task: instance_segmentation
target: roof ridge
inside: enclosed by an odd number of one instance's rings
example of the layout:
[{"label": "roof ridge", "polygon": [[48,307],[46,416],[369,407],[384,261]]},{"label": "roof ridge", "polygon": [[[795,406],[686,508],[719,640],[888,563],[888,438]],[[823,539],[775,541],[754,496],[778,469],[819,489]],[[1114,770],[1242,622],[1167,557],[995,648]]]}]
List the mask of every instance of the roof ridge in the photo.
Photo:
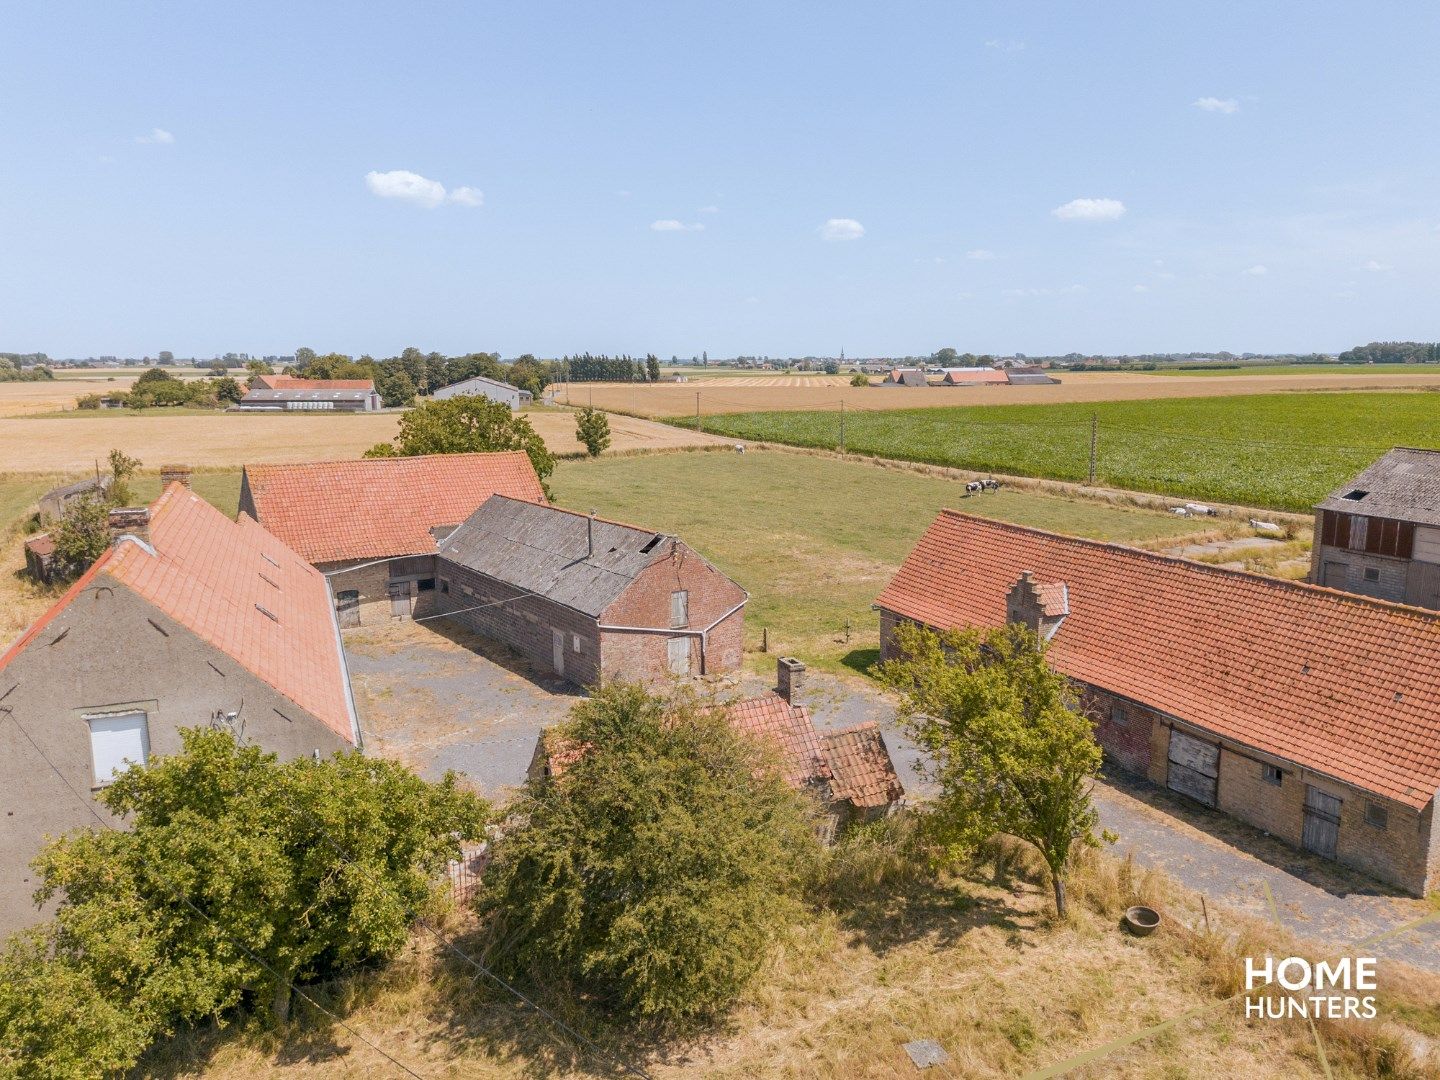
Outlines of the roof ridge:
[{"label": "roof ridge", "polygon": [[86,571],[78,577],[56,601],[20,635],[0,657],[0,670],[2,670],[32,642],[44,628],[54,621],[110,562],[114,551],[114,547],[108,547]]},{"label": "roof ridge", "polygon": [[526,455],[524,450],[506,450],[502,451],[475,451],[411,455],[398,455],[369,458],[331,459],[316,461],[290,462],[266,462],[242,465],[242,470],[255,471],[274,469],[308,469],[326,466],[383,463],[388,465],[405,462],[413,462],[423,459],[435,459],[456,460],[480,457],[491,458],[499,456]]},{"label": "roof ridge", "polygon": [[1307,582],[1273,577],[1252,571],[1232,569],[1118,543],[1090,539],[981,516],[942,506],[940,513],[956,519],[997,527],[1010,531],[1062,541],[1089,548],[1142,557],[1147,560],[1204,572],[1225,578],[1247,580],[1269,587],[1329,597],[1335,600],[1412,617],[1425,622],[1440,625],[1440,612],[1349,592]]},{"label": "roof ridge", "polygon": [[[587,519],[592,519],[591,512],[575,510],[550,503],[542,504],[496,492],[491,498],[497,498],[555,511]],[[675,534],[657,529],[644,527],[597,516],[592,516],[596,523],[606,524],[630,530],[635,532],[674,538]]]}]

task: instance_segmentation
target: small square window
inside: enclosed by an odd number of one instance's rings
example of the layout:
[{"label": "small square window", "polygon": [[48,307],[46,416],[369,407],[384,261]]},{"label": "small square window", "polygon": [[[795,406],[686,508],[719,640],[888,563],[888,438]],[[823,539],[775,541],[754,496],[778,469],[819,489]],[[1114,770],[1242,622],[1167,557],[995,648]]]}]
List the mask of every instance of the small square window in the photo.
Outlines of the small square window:
[{"label": "small square window", "polygon": [[1388,808],[1375,802],[1367,802],[1365,816],[1366,825],[1383,830],[1388,827]]},{"label": "small square window", "polygon": [[1262,771],[1263,779],[1268,783],[1278,787],[1282,785],[1283,781],[1283,770],[1278,766],[1268,764],[1263,766]]},{"label": "small square window", "polygon": [[1378,582],[1380,579],[1380,572],[1378,568],[1369,567],[1364,569],[1364,580],[1368,582]]},{"label": "small square window", "polygon": [[419,580],[417,584],[419,592],[430,591],[434,591],[436,584],[436,579],[432,578],[425,578]]},{"label": "small square window", "polygon": [[582,648],[582,638],[577,634],[572,634],[572,649],[574,653],[580,653]]},{"label": "small square window", "polygon": [[1122,728],[1128,727],[1129,722],[1127,713],[1125,707],[1119,703],[1113,703],[1111,709],[1110,718],[1112,725]]}]

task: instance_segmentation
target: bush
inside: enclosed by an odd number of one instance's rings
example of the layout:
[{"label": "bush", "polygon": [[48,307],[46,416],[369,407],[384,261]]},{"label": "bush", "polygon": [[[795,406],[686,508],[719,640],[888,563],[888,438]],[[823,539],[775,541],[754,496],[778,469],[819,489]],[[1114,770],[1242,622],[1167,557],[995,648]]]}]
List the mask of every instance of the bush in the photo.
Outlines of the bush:
[{"label": "bush", "polygon": [[869,379],[864,373],[857,373],[850,378],[850,385],[854,387],[865,387],[869,386]]},{"label": "bush", "polygon": [[584,407],[577,412],[576,431],[577,440],[583,444],[591,457],[598,457],[604,449],[611,445],[611,434],[607,416],[604,412],[590,407]]},{"label": "bush", "polygon": [[489,959],[510,976],[560,977],[614,1010],[671,1019],[718,1012],[732,1001],[757,974],[776,936],[799,912],[799,892],[819,853],[809,808],[782,780],[777,760],[759,744],[734,732],[724,715],[687,694],[661,700],[632,685],[611,684],[574,707],[570,721],[552,730],[550,748],[584,748],[557,777],[528,782],[509,819],[518,823],[497,845],[478,905],[489,922]]},{"label": "bush", "polygon": [[101,407],[102,395],[98,394],[85,394],[77,398],[76,405],[77,409],[97,410]]}]

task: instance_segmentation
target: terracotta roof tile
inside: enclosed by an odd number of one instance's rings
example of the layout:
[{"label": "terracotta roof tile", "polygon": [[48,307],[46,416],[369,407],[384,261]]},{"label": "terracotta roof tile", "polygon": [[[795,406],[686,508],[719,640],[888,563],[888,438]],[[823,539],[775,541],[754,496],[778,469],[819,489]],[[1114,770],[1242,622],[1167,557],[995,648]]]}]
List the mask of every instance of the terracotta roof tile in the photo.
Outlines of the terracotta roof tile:
[{"label": "terracotta roof tile", "polygon": [[1049,656],[1057,670],[1223,736],[1413,807],[1424,808],[1440,786],[1440,614],[1328,590],[973,517],[943,510],[878,599],[877,606],[939,628],[1003,625],[1007,593],[1024,571],[1068,587],[1070,613],[1051,642]]},{"label": "terracotta roof tile", "polygon": [[374,390],[374,381],[366,379],[358,380],[329,380],[311,379],[282,375],[262,375],[257,377],[258,383],[268,389],[335,390]]},{"label": "terracotta roof tile", "polygon": [[863,808],[886,806],[899,800],[905,792],[896,772],[879,725],[867,722],[844,729],[824,732],[821,739],[832,773],[831,789],[833,797]]},{"label": "terracotta roof tile", "polygon": [[545,504],[545,495],[526,453],[518,452],[449,454],[246,467],[244,481],[260,523],[312,563],[320,563],[434,553],[437,545],[431,529],[457,527],[494,493],[520,500]]},{"label": "terracotta roof tile", "polygon": [[731,724],[738,732],[771,741],[779,751],[784,779],[795,788],[830,779],[829,764],[807,709],[803,706],[793,706],[776,693],[732,702],[728,707]]}]

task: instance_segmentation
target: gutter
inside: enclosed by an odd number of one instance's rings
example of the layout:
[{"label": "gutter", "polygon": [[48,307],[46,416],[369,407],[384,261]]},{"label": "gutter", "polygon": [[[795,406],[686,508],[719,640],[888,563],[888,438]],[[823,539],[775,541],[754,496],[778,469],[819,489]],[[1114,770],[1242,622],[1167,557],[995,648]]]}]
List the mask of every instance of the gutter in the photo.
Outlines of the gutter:
[{"label": "gutter", "polygon": [[338,621],[333,592],[329,587],[327,579],[327,595],[329,603],[333,637],[339,658],[344,688],[347,712],[350,720],[353,744],[356,749],[363,753],[364,747],[352,690],[351,679]]},{"label": "gutter", "polygon": [[670,628],[607,624],[597,622],[597,630],[604,632],[655,634],[671,637],[677,636],[698,637],[700,641],[700,659],[701,675],[707,674],[706,656],[709,632],[745,606],[750,598],[749,593],[742,588],[744,599],[702,629]]}]

